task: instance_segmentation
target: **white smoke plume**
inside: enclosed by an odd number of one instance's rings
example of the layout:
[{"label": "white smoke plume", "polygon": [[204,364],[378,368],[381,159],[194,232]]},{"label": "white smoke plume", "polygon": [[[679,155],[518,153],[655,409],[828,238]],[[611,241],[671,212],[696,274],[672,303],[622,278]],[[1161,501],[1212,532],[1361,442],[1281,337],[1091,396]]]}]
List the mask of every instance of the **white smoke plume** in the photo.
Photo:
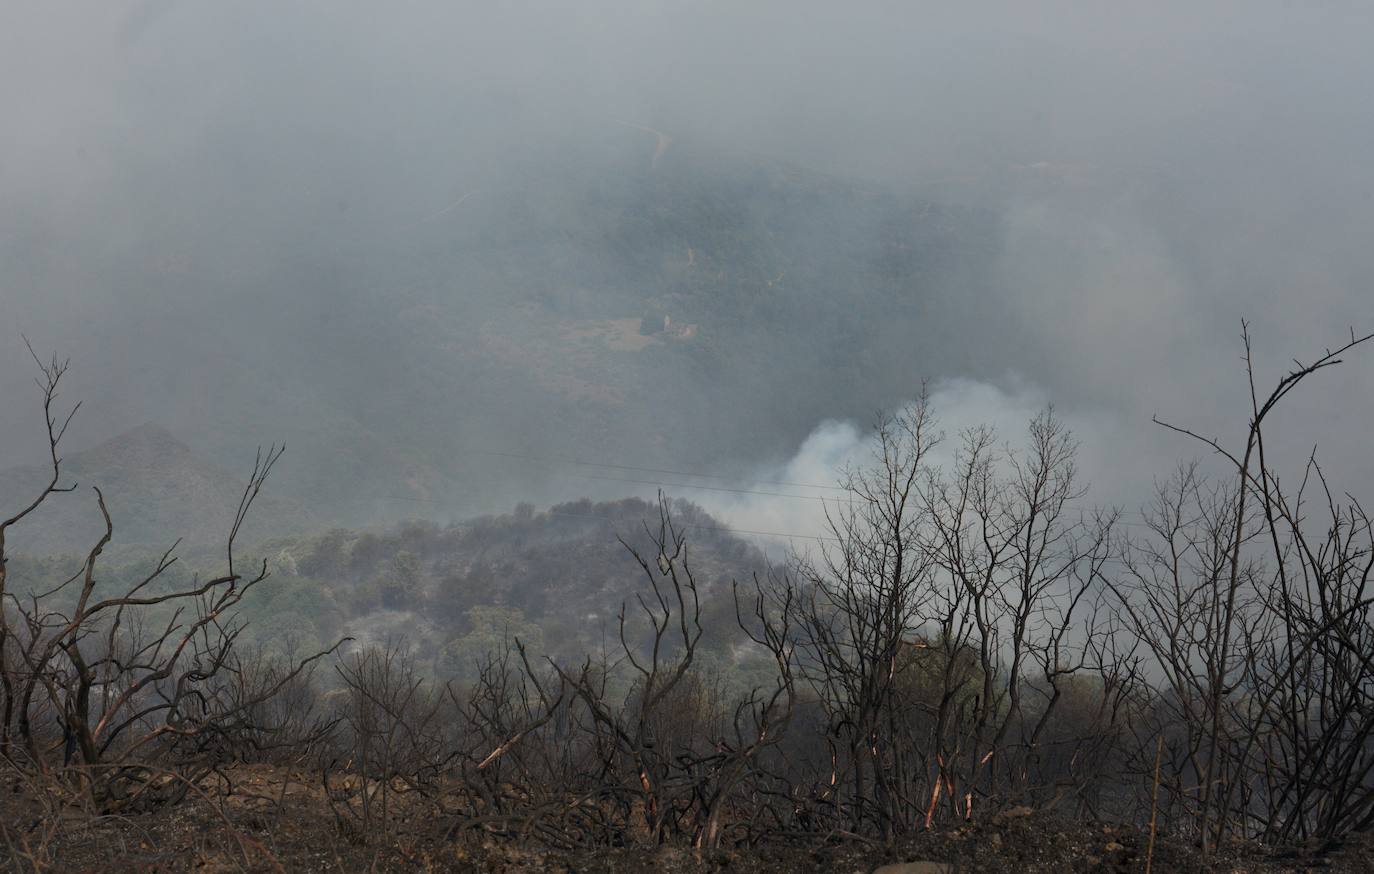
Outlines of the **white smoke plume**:
[{"label": "white smoke plume", "polygon": [[[789,460],[759,469],[746,494],[683,494],[700,503],[733,528],[757,540],[772,557],[783,554],[789,545],[803,548],[828,534],[825,509],[847,499],[840,485],[846,468],[871,465],[877,441],[870,423],[831,420],[819,423]],[[1078,462],[1083,485],[1088,489],[1081,506],[1132,506],[1147,494],[1154,476],[1168,473],[1169,457],[1148,431],[1114,413],[1096,409],[1054,409],[1055,415],[1065,422],[1079,444]],[[987,425],[996,431],[1000,443],[1014,449],[1023,444],[1029,422],[1052,405],[1046,391],[1010,374],[998,384],[962,378],[938,381],[929,388],[929,404],[942,439],[929,460],[935,468],[952,462],[961,431]],[[1119,455],[1132,459],[1130,465],[1113,461]]]}]

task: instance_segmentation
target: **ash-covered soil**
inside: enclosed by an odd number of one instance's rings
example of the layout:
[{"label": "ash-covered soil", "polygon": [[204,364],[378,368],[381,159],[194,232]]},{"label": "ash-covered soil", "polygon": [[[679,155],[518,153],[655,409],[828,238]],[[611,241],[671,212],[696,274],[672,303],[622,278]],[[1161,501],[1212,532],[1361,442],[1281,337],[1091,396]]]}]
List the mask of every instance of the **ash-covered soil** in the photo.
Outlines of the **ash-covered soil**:
[{"label": "ash-covered soil", "polygon": [[[6,870],[80,872],[354,872],[514,872],[638,874],[705,872],[842,872],[848,874],[934,874],[1072,872],[1144,872],[1149,835],[1131,826],[1067,821],[1051,814],[1018,808],[974,822],[922,832],[892,850],[863,839],[816,835],[703,852],[676,846],[561,849],[489,836],[446,839],[447,823],[419,816],[396,823],[389,833],[360,834],[339,821],[308,774],[255,767],[234,771],[233,794],[226,797],[207,792],[160,813],[100,813],[69,808],[54,815],[28,785],[7,783],[0,807],[11,838],[0,849]],[[1160,834],[1154,843],[1153,873],[1220,872],[1360,874],[1374,870],[1374,836],[1363,836],[1322,852],[1309,848],[1274,849],[1243,841],[1231,841],[1206,860],[1183,835]]]}]

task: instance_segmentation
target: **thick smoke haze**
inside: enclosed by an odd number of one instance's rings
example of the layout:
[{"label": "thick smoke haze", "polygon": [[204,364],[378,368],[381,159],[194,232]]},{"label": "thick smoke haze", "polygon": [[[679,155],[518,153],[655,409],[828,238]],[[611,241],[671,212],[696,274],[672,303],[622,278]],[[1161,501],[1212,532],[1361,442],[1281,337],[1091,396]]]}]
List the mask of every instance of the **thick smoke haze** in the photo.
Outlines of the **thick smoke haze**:
[{"label": "thick smoke haze", "polygon": [[[1374,13],[1361,4],[868,3],[438,3],[8,3],[0,40],[0,468],[42,461],[31,365],[19,335],[74,359],[68,397],[86,402],[69,441],[78,450],[150,421],[235,471],[259,442],[288,441],[280,487],[350,524],[421,514],[442,520],[570,497],[642,494],[699,480],[662,471],[825,485],[863,442],[872,412],[908,401],[927,378],[945,430],[990,420],[1014,443],[1030,414],[1052,402],[1078,434],[1093,500],[1127,504],[1196,447],[1150,423],[1153,414],[1218,437],[1239,436],[1247,411],[1239,324],[1252,320],[1261,384],[1374,320],[1374,121],[1368,36]],[[1366,451],[1374,362],[1359,354],[1295,399],[1277,426],[1294,458],[1320,438],[1322,456],[1357,489],[1371,480]],[[745,529],[809,532],[816,502],[679,489]],[[642,333],[666,316],[700,334]]]}]

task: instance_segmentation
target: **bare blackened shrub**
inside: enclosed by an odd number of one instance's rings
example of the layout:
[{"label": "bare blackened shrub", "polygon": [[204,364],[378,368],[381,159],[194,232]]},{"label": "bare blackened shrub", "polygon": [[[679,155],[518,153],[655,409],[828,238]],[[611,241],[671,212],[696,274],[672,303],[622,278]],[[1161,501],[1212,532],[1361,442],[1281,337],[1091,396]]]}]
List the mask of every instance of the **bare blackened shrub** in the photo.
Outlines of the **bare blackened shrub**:
[{"label": "bare blackened shrub", "polygon": [[[1045,703],[1027,716],[1042,730],[1037,743],[1026,749],[1022,757],[1022,801],[1038,809],[1063,812],[1078,819],[1128,821],[1140,814],[1133,782],[1135,760],[1131,754],[1141,747],[1135,734],[1143,708],[1147,706],[1152,692],[1140,672],[1140,660],[1118,652],[1094,653],[1082,670],[1061,676],[1054,685],[1032,679],[1027,686]],[[1113,642],[1119,638],[1113,634],[1102,634],[1101,639]]]},{"label": "bare blackened shrub", "polygon": [[[1237,757],[1244,768],[1233,790],[1222,795],[1222,806],[1250,813],[1247,831],[1278,842],[1313,839],[1327,843],[1374,826],[1374,599],[1374,529],[1364,508],[1354,498],[1336,499],[1313,459],[1295,495],[1283,496],[1269,476],[1262,478],[1266,510],[1265,525],[1276,553],[1264,603],[1268,611],[1283,618],[1281,634],[1243,637],[1248,678],[1235,710],[1248,721],[1248,744]],[[1307,486],[1316,492],[1316,510],[1309,521]]]},{"label": "bare blackened shrub", "polygon": [[1374,824],[1374,661],[1370,655],[1371,569],[1374,557],[1369,518],[1355,497],[1338,498],[1312,457],[1293,489],[1284,487],[1266,457],[1265,426],[1283,399],[1310,375],[1339,363],[1341,354],[1374,338],[1356,336],[1307,365],[1300,362],[1265,396],[1256,391],[1249,327],[1243,332],[1250,389],[1250,419],[1241,445],[1233,450],[1184,428],[1167,426],[1202,442],[1219,455],[1232,477],[1219,483],[1205,480],[1190,466],[1163,489],[1147,517],[1151,536],[1129,544],[1122,557],[1128,572],[1112,586],[1137,638],[1150,650],[1163,687],[1156,699],[1153,732],[1164,737],[1167,811],[1180,826],[1195,829],[1206,852],[1232,833],[1281,842],[1304,839],[1326,844]]},{"label": "bare blackened shrub", "polygon": [[936,561],[948,585],[943,605],[927,619],[940,628],[942,640],[966,640],[978,653],[979,690],[969,726],[940,740],[946,791],[953,790],[955,808],[961,798],[966,816],[975,798],[1044,801],[1039,791],[1059,778],[1043,772],[1045,732],[1055,724],[1066,687],[1089,672],[1113,671],[1119,667],[1099,659],[1112,651],[1101,644],[1110,632],[1092,606],[1110,551],[1115,514],[1085,514],[1072,505],[1085,494],[1075,466],[1076,443],[1051,410],[1030,421],[1025,449],[996,450],[992,433],[983,428],[965,432],[951,477],[931,476],[928,487]]},{"label": "bare blackened shrub", "polygon": [[46,590],[20,594],[10,589],[6,566],[7,533],[54,496],[76,488],[62,483],[59,446],[76,408],[61,417],[56,410],[57,393],[68,366],[62,361],[41,362],[34,356],[39,368],[51,474],[47,485],[16,514],[0,522],[0,754],[10,767],[44,776],[60,774],[71,792],[105,810],[133,810],[180,800],[203,778],[255,748],[275,727],[259,721],[266,705],[326,653],[317,653],[246,682],[234,647],[244,627],[233,618],[241,600],[268,576],[266,562],[244,572],[236,561],[235,546],[241,526],[283,450],[275,448],[259,453],[228,532],[224,573],[165,590],[154,585],[175,564],[174,543],[144,577],[121,591],[107,592],[101,582],[100,557],[113,535],[113,524],[99,489],[94,491],[105,529],[74,575]]},{"label": "bare blackened shrub", "polygon": [[479,832],[522,837],[532,835],[559,845],[598,842],[596,817],[580,816],[588,775],[593,770],[570,708],[566,687],[551,668],[542,671],[532,664],[522,643],[509,639],[479,662],[476,680],[461,690],[450,682],[446,690],[457,715],[455,768],[458,782],[450,798],[448,834],[452,836]]},{"label": "bare blackened shrub", "polygon": [[913,765],[900,759],[911,750],[893,743],[899,705],[897,663],[904,647],[920,624],[919,612],[931,592],[934,558],[922,547],[921,534],[927,515],[918,491],[928,455],[937,438],[924,400],[900,415],[879,422],[875,469],[854,471],[847,482],[853,501],[836,505],[828,518],[837,547],[823,549],[815,560],[800,555],[791,570],[800,583],[784,577],[781,600],[789,606],[790,624],[798,631],[796,673],[827,711],[827,732],[840,742],[835,757],[835,812],[845,816],[852,832],[864,832],[873,823],[889,838],[912,816],[913,800],[904,785]]},{"label": "bare blackened shrub", "polygon": [[619,614],[621,656],[633,679],[632,691],[621,700],[609,694],[605,673],[588,660],[578,669],[554,666],[577,705],[574,709],[598,754],[608,801],[642,824],[640,839],[655,844],[682,837],[701,847],[715,847],[722,841],[726,818],[734,805],[755,803],[738,795],[759,761],[761,752],[777,742],[785,729],[792,703],[788,634],[766,614],[761,593],[756,599],[757,626],[750,636],[773,655],[781,673],[773,691],[753,694],[725,709],[707,693],[693,667],[701,637],[699,589],[688,560],[685,537],[673,524],[666,502],[661,501],[658,531],[646,530],[655,552],[649,558],[625,543],[644,573],[649,591],[636,599],[648,640],[642,646],[635,641],[625,607]]},{"label": "bare blackened shrub", "polygon": [[[322,705],[319,685],[315,671],[319,661],[309,662],[305,670],[294,670],[302,658],[297,646],[289,645],[280,650],[252,646],[234,654],[232,668],[224,679],[227,692],[232,701],[242,702],[244,720],[242,757],[245,761],[278,764],[300,764],[313,759],[331,738],[338,719],[328,714]],[[274,688],[275,694],[263,694]]]},{"label": "bare blackened shrub", "polygon": [[[1237,492],[1203,479],[1196,465],[1187,465],[1159,489],[1143,515],[1147,535],[1130,538],[1124,545],[1121,571],[1112,582],[1136,637],[1150,653],[1157,693],[1141,725],[1136,769],[1143,774],[1154,759],[1151,738],[1165,737],[1161,790],[1162,807],[1169,821],[1183,822],[1199,815],[1209,747],[1211,684],[1235,669],[1229,657],[1223,668],[1220,626],[1235,534]],[[1253,624],[1262,618],[1251,586],[1238,587],[1231,612]],[[1238,582],[1248,579],[1254,567],[1239,569]],[[1255,531],[1253,518],[1243,536],[1253,539]]]},{"label": "bare blackened shrub", "polygon": [[401,645],[392,644],[382,648],[369,648],[349,655],[335,669],[346,695],[335,736],[336,743],[321,771],[323,789],[340,825],[349,837],[359,840],[392,840],[401,822],[417,818],[417,811],[436,804],[449,746],[446,726],[449,715],[443,693],[418,674],[412,657]]}]

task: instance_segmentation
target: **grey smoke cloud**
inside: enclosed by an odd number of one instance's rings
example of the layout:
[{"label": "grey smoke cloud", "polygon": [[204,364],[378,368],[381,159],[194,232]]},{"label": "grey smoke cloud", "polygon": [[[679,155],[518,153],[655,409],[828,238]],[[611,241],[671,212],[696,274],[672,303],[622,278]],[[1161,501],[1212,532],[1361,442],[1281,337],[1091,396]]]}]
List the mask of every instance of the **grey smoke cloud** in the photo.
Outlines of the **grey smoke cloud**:
[{"label": "grey smoke cloud", "polygon": [[[462,412],[434,407],[414,381],[399,338],[360,329],[405,289],[444,277],[406,249],[440,217],[473,240],[494,227],[577,227],[580,205],[553,200],[514,206],[506,193],[531,167],[646,166],[657,142],[620,122],[666,133],[679,151],[690,143],[802,165],[877,192],[900,192],[986,211],[997,219],[991,283],[961,321],[937,327],[963,351],[960,363],[934,356],[908,374],[883,376],[886,405],[901,403],[926,376],[939,382],[947,429],[966,419],[1017,420],[1049,401],[1073,420],[1103,500],[1116,501],[1193,449],[1148,424],[1153,413],[1218,433],[1244,424],[1238,321],[1253,319],[1265,381],[1373,316],[1374,116],[1367,107],[1374,71],[1365,42],[1374,12],[1361,4],[1159,3],[1128,7],[1074,3],[611,3],[122,2],[14,5],[0,37],[0,367],[0,466],[35,459],[33,420],[7,412],[30,397],[20,331],[77,359],[70,396],[88,399],[72,440],[84,445],[153,419],[220,456],[283,435],[305,456],[316,432],[405,416],[466,452],[551,430],[549,414],[528,396],[506,391]],[[1317,436],[1335,467],[1362,481],[1374,366],[1360,356],[1295,402],[1283,430],[1295,456]],[[863,432],[819,420],[855,416],[839,397],[812,424],[738,458],[690,460],[748,476],[765,459],[791,456],[808,483]],[[463,506],[636,488],[484,471]],[[804,521],[721,505],[764,531]],[[711,379],[692,373],[673,389],[686,398],[711,398]],[[648,446],[652,430],[628,414],[614,426]],[[349,347],[350,367],[319,367],[323,348]],[[468,290],[479,322],[500,295]],[[372,461],[388,452],[360,436],[355,458]],[[643,455],[664,464],[691,451],[676,445]],[[874,325],[874,345],[897,342]],[[445,455],[437,436],[425,463]]]}]

